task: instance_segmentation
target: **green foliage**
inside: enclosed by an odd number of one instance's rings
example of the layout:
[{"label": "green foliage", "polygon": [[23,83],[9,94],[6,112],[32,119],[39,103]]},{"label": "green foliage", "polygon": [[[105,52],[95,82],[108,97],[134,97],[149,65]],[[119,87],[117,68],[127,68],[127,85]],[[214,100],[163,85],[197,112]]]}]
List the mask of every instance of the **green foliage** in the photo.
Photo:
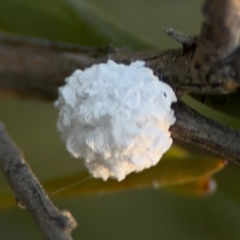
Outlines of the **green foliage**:
[{"label": "green foliage", "polygon": [[[62,191],[56,192],[56,197],[69,197],[87,194],[95,194],[113,192],[132,189],[151,188],[157,188],[175,185],[180,185],[208,177],[221,169],[225,166],[225,161],[212,158],[197,158],[192,156],[182,157],[180,153],[178,157],[166,157],[158,164],[156,166],[142,172],[129,175],[124,181],[119,182],[110,179],[106,183],[98,179],[88,179],[88,172],[68,176],[43,183],[44,187],[48,190],[49,194],[59,188],[64,185],[67,187]],[[71,186],[72,183],[78,183],[79,180],[80,182],[72,187]],[[206,194],[202,190],[203,195]],[[84,179],[87,179],[85,182]]]},{"label": "green foliage", "polygon": [[27,0],[22,1],[14,0],[7,1],[0,1],[0,30],[8,33],[26,35],[44,38],[52,40],[57,40],[85,45],[100,46],[113,44],[119,46],[123,46],[123,45],[138,49],[143,48],[149,48],[150,46],[137,38],[128,33],[123,32],[109,23],[106,19],[102,19],[90,4],[84,1],[58,0],[37,0],[33,1]]},{"label": "green foliage", "polygon": [[204,104],[210,107],[228,115],[239,118],[240,116],[240,107],[239,109],[240,103],[240,95],[237,91],[237,93],[234,93],[226,95],[197,95],[193,97],[195,98]]},{"label": "green foliage", "polygon": [[[238,104],[231,100],[232,103],[231,106],[231,109],[227,109],[230,105],[228,104],[225,106],[224,104],[218,103],[216,102],[216,98],[215,100],[213,95],[213,97],[209,96],[206,96],[206,99],[204,103],[202,103],[202,99],[198,96],[198,97],[194,96],[194,99],[192,96],[184,95],[181,100],[192,108],[199,112],[201,114],[218,122],[222,124],[233,128],[237,130],[240,130],[240,123],[239,118],[235,118],[238,113]],[[235,114],[231,115],[227,115],[226,113],[232,112],[232,114],[234,110]],[[226,98],[230,97],[231,99],[231,95],[226,95]],[[221,97],[217,97],[220,101],[223,97],[219,96]],[[222,109],[221,107],[222,104]]]}]

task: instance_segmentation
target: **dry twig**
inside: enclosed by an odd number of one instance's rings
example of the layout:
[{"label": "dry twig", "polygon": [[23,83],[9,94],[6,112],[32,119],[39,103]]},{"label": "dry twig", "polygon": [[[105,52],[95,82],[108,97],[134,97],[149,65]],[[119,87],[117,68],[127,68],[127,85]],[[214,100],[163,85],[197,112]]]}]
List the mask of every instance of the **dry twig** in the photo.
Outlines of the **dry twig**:
[{"label": "dry twig", "polygon": [[195,37],[188,35],[185,34],[181,32],[177,31],[170,27],[166,27],[166,25],[163,29],[165,34],[166,34],[174,40],[184,45],[188,45],[190,46],[194,44],[195,44],[196,40],[196,37]]},{"label": "dry twig", "polygon": [[20,206],[24,206],[27,209],[41,229],[46,238],[52,240],[72,240],[70,233],[76,227],[76,223],[74,219],[68,211],[60,211],[55,207],[46,194],[42,188],[40,184],[28,165],[24,160],[20,153],[13,142],[10,139],[6,133],[4,127],[2,123],[0,123],[0,167],[2,170],[12,189],[16,199]]}]

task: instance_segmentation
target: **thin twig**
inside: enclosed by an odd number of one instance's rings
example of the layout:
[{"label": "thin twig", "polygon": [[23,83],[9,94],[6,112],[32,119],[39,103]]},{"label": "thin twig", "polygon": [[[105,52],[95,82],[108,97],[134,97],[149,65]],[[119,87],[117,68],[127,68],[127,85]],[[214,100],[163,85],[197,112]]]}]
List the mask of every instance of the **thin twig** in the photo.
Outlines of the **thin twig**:
[{"label": "thin twig", "polygon": [[196,38],[193,36],[187,35],[181,32],[177,31],[170,27],[166,26],[164,27],[163,28],[165,34],[166,34],[174,40],[184,45],[190,45],[194,44]]},{"label": "thin twig", "polygon": [[55,207],[46,194],[42,188],[36,177],[31,170],[29,166],[25,161],[18,150],[15,145],[10,139],[6,133],[4,127],[2,123],[0,123],[0,167],[9,183],[12,189],[16,199],[20,206],[24,206],[29,212],[32,216],[35,221],[41,229],[46,238],[52,240],[72,240],[70,233],[76,227],[76,223],[70,212],[66,211],[67,210],[60,211]]}]

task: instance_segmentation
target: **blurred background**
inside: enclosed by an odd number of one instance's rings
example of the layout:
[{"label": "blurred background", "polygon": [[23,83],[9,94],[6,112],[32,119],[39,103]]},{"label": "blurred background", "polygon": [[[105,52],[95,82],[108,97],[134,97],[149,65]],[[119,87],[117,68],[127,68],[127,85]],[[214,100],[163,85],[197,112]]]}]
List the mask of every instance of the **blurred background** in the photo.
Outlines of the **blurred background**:
[{"label": "blurred background", "polygon": [[[123,191],[112,192],[99,181],[97,186],[92,179],[84,181],[73,187],[69,190],[55,195],[53,201],[61,209],[69,209],[79,224],[78,228],[73,232],[73,239],[110,240],[154,239],[175,240],[202,240],[240,239],[240,195],[239,191],[240,173],[240,168],[229,165],[214,175],[218,189],[213,194],[214,180],[210,179],[211,173],[220,169],[222,161],[206,152],[190,145],[176,143],[162,161],[158,171],[162,178],[149,180],[155,183],[143,188],[128,190],[130,183],[126,182]],[[0,0],[0,34],[15,34],[83,45],[102,46],[113,44],[117,46],[127,46],[133,49],[156,49],[161,50],[180,46],[162,33],[162,27],[166,25],[189,34],[199,34],[202,18],[200,9],[203,2],[199,0],[99,0]],[[87,174],[82,161],[71,158],[60,139],[56,129],[57,112],[52,103],[36,101],[15,99],[0,99],[0,120],[4,122],[10,135],[22,151],[26,159],[51,196],[52,192],[73,183]],[[44,239],[27,212],[15,206],[13,197],[3,177],[0,175],[0,240],[31,239],[39,240]],[[240,121],[236,119],[215,111],[186,96],[183,100],[203,114],[224,124],[240,130]],[[138,182],[144,182],[150,170],[146,170],[145,174],[133,179],[133,188],[138,187]],[[190,158],[194,164],[191,168],[185,167]],[[170,167],[173,161],[183,162],[183,164],[177,164],[175,168]],[[199,179],[206,179],[205,185],[197,184]]]}]

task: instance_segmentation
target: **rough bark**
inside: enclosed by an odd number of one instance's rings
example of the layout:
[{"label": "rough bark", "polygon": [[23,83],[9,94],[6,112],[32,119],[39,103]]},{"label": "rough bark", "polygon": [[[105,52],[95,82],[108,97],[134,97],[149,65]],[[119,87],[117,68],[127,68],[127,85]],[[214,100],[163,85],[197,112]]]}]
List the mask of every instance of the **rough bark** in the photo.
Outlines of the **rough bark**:
[{"label": "rough bark", "polygon": [[4,174],[11,187],[17,202],[20,207],[26,208],[40,228],[47,239],[54,240],[71,240],[71,232],[77,225],[74,219],[71,215],[71,213],[65,210],[60,211],[55,207],[46,194],[35,176],[28,165],[15,145],[8,136],[2,123],[0,123],[0,167]]}]

